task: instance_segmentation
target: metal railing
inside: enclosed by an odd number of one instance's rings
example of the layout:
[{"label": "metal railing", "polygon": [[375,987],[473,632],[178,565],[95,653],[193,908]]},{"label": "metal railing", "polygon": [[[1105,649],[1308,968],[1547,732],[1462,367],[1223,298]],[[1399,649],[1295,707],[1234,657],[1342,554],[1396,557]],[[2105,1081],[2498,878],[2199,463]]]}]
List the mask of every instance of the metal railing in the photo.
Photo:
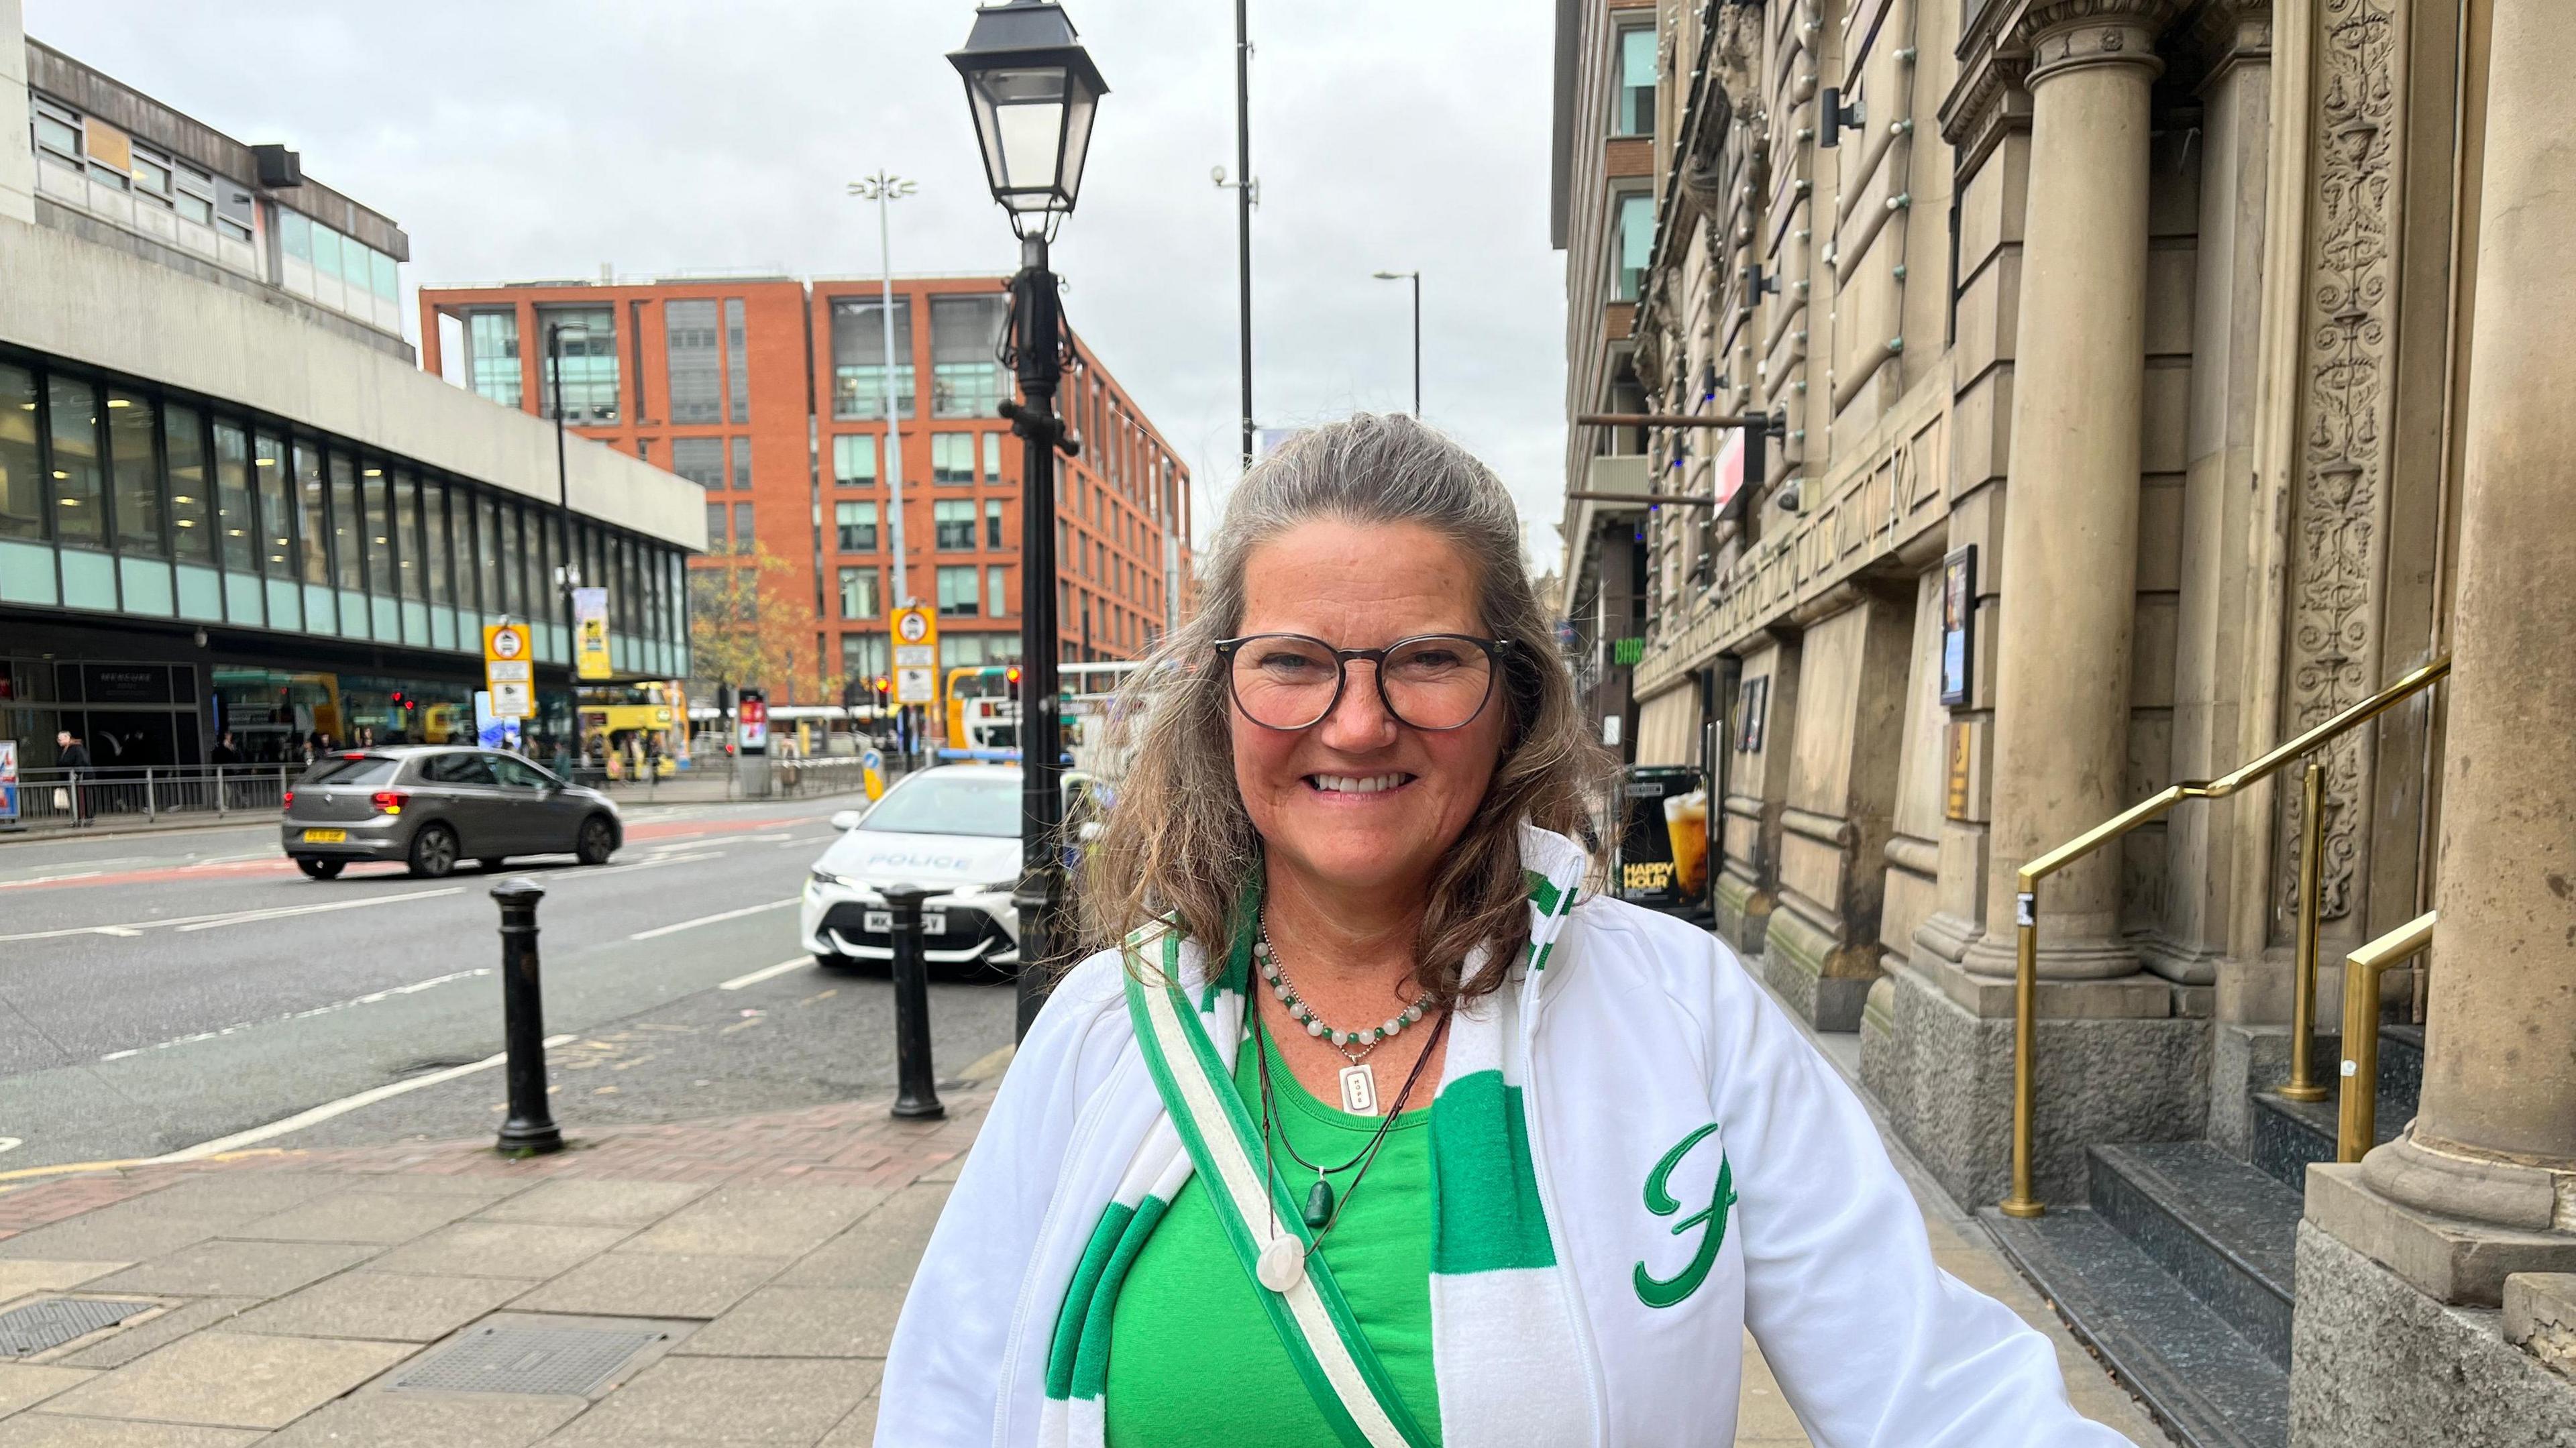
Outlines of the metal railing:
[{"label": "metal railing", "polygon": [[[2217,780],[2177,782],[2019,867],[2017,874],[2017,937],[2011,1191],[1998,1207],[2009,1217],[2036,1218],[2046,1210],[2034,1194],[2032,1156],[2035,1109],[2035,1056],[2037,976],[2037,891],[2039,882],[2163,815],[2181,801],[2229,797],[2414,696],[2448,674],[2452,662],[2447,654],[2412,671],[2369,698],[2316,725]],[[2311,761],[2305,777],[2294,989],[2291,1080],[2279,1093],[2294,1100],[2319,1101],[2327,1094],[2312,1069],[2323,791],[2323,767]]]},{"label": "metal railing", "polygon": [[2338,1162],[2359,1162],[2376,1142],[2378,1036],[2380,1023],[2379,976],[2384,970],[2412,958],[2431,944],[2437,913],[2430,911],[2347,954],[2341,1052],[2342,1087],[2338,1107]]},{"label": "metal railing", "polygon": [[276,814],[283,809],[283,794],[307,766],[299,763],[266,765],[113,767],[67,770],[58,768],[23,770],[14,782],[16,817],[0,817],[0,828],[39,829],[72,828],[91,823],[155,823],[166,817]]}]

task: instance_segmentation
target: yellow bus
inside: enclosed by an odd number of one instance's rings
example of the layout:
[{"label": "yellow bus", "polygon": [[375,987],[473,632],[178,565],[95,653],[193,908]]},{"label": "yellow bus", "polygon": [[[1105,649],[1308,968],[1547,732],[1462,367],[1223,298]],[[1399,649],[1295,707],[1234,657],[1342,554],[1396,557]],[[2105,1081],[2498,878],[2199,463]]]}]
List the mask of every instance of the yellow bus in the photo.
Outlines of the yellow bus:
[{"label": "yellow bus", "polygon": [[1015,663],[953,667],[946,675],[944,692],[947,748],[966,751],[1017,749],[1018,704],[1014,697],[1021,671]]}]

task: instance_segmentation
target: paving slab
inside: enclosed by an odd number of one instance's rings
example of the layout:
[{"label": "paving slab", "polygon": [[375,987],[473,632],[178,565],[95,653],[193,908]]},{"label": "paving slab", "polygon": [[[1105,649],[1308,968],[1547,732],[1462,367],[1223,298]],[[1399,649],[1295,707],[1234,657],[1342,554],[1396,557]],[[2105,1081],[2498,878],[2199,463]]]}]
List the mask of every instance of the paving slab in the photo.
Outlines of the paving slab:
[{"label": "paving slab", "polygon": [[884,1201],[886,1193],[871,1189],[819,1186],[738,1184],[726,1186],[677,1211],[627,1244],[628,1250],[696,1255],[723,1255],[792,1258],[813,1249]]},{"label": "paving slab", "polygon": [[817,1448],[874,1448],[879,1402],[879,1394],[873,1392],[823,1438]]},{"label": "paving slab", "polygon": [[212,1331],[180,1340],[122,1368],[102,1374],[51,1401],[50,1406],[65,1413],[213,1426],[275,1429],[349,1390],[415,1351],[412,1345],[274,1336]]},{"label": "paving slab", "polygon": [[87,1284],[87,1290],[97,1292],[137,1292],[169,1295],[278,1297],[365,1260],[379,1250],[366,1244],[244,1241],[217,1239],[198,1243]]},{"label": "paving slab", "polygon": [[279,1212],[307,1200],[330,1193],[342,1185],[346,1179],[335,1175],[275,1170],[245,1172],[220,1172],[188,1177],[122,1203],[110,1210],[135,1215],[184,1215],[218,1221],[226,1226]]},{"label": "paving slab", "polygon": [[259,1431],[67,1416],[37,1410],[0,1421],[0,1448],[242,1448],[267,1436]]},{"label": "paving slab", "polygon": [[534,1179],[467,1176],[432,1172],[384,1172],[347,1175],[339,1178],[345,1191],[395,1196],[448,1196],[468,1198],[485,1207],[529,1190]]},{"label": "paving slab", "polygon": [[520,1311],[673,1318],[713,1318],[733,1307],[788,1264],[784,1258],[709,1256],[618,1250],[598,1256],[512,1303]]},{"label": "paving slab", "polygon": [[342,1190],[309,1200],[280,1212],[228,1228],[226,1237],[241,1239],[397,1244],[411,1240],[479,1210],[477,1198],[447,1194],[391,1194]]},{"label": "paving slab", "polygon": [[477,1220],[504,1221],[573,1225],[648,1226],[711,1191],[702,1184],[612,1180],[570,1179],[548,1182],[477,1212]]},{"label": "paving slab", "polygon": [[538,1284],[535,1280],[476,1277],[436,1277],[360,1271],[334,1276],[244,1314],[233,1330],[291,1336],[354,1338],[424,1343],[443,1337]]},{"label": "paving slab", "polygon": [[85,1382],[96,1375],[92,1372],[47,1365],[0,1364],[0,1415],[18,1412]]},{"label": "paving slab", "polygon": [[248,1296],[194,1299],[134,1325],[124,1327],[104,1339],[59,1360],[63,1366],[106,1369],[120,1367],[182,1337],[224,1321],[259,1301]]},{"label": "paving slab", "polygon": [[17,1261],[0,1260],[0,1305],[31,1294],[64,1290],[132,1265],[125,1261],[65,1261],[37,1259]]},{"label": "paving slab", "polygon": [[872,1393],[882,1366],[869,1360],[785,1360],[672,1357],[657,1363],[545,1441],[552,1448],[706,1448],[710,1445],[783,1445],[810,1448]]},{"label": "paving slab", "polygon": [[879,1287],[837,1288],[772,1286],[757,1291],[673,1350],[681,1355],[795,1358],[884,1358],[903,1299],[902,1289]]},{"label": "paving slab", "polygon": [[156,1258],[217,1235],[218,1225],[183,1215],[154,1215],[118,1214],[119,1207],[108,1207],[0,1240],[0,1260],[114,1260],[138,1262]]},{"label": "paving slab", "polygon": [[909,1284],[918,1260],[946,1200],[948,1190],[944,1185],[907,1188],[802,1258],[779,1277],[780,1285],[819,1287],[903,1287]]},{"label": "paving slab", "polygon": [[524,1397],[496,1394],[449,1394],[363,1392],[326,1405],[262,1442],[262,1448],[525,1448],[580,1413],[587,1404],[572,1397]]},{"label": "paving slab", "polygon": [[449,1225],[387,1254],[370,1265],[376,1271],[443,1276],[479,1276],[543,1280],[563,1273],[630,1236],[626,1228],[466,1221]]}]

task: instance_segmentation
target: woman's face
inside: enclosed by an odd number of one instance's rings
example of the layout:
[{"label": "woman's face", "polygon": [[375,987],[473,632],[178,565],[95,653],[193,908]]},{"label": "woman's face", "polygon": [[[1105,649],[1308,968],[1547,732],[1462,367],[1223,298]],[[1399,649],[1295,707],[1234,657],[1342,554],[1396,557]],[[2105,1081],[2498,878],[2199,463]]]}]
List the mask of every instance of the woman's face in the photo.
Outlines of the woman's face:
[{"label": "woman's face", "polygon": [[[1290,869],[1324,892],[1420,888],[1475,814],[1500,757],[1507,709],[1500,678],[1481,713],[1465,727],[1434,733],[1407,726],[1387,713],[1369,661],[1350,661],[1343,693],[1327,718],[1301,731],[1263,728],[1229,707],[1237,787],[1274,867]],[[1478,579],[1470,561],[1449,541],[1421,525],[1306,522],[1256,548],[1246,561],[1244,614],[1237,633],[1301,633],[1341,649],[1378,648],[1412,636],[1439,632],[1488,637],[1477,607]]]}]

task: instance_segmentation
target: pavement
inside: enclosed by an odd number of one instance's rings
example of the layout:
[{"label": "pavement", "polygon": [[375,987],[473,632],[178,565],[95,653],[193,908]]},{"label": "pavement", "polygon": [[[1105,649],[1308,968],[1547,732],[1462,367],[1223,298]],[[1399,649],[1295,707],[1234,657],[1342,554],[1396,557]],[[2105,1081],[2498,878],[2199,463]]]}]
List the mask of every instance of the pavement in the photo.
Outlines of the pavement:
[{"label": "pavement", "polygon": [[[683,1123],[578,1129],[560,1155],[507,1161],[478,1139],[331,1149],[268,1149],[183,1164],[129,1167],[0,1187],[0,1313],[40,1300],[115,1300],[134,1317],[46,1351],[0,1363],[0,1448],[213,1448],[399,1444],[411,1448],[711,1448],[715,1444],[843,1448],[872,1441],[878,1377],[905,1286],[1008,1060],[1001,1051],[965,1071],[941,1122],[893,1121],[885,1094],[792,1110]],[[1943,1266],[2002,1300],[2054,1341],[2077,1409],[2144,1445],[2169,1442],[1997,1253],[1981,1227],[1899,1152]],[[1772,1448],[1809,1442],[1748,1336],[1738,1443]],[[504,1374],[562,1366],[579,1382],[547,1392],[492,1391]],[[503,1336],[520,1329],[623,1334],[610,1340]],[[480,1367],[455,1367],[446,1354],[479,1354]],[[1850,1047],[1827,1038],[1839,1066]]]}]

